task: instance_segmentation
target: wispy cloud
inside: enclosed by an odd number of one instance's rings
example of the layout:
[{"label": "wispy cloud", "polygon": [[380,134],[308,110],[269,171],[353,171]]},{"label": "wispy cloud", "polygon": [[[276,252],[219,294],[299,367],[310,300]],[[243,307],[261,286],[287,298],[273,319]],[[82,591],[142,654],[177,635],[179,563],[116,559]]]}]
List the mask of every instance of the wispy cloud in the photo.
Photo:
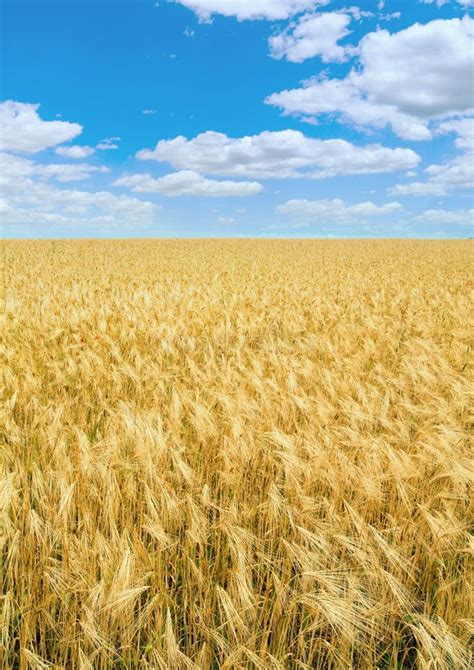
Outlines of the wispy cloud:
[{"label": "wispy cloud", "polygon": [[121,142],[121,137],[116,136],[112,137],[101,139],[96,146],[97,149],[102,150],[114,150],[119,148],[118,142]]}]

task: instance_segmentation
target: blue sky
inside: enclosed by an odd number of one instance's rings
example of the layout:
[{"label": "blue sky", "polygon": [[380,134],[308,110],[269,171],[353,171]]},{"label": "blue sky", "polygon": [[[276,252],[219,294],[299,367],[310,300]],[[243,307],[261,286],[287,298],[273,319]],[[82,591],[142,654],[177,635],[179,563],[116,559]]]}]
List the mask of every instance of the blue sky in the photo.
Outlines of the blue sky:
[{"label": "blue sky", "polygon": [[472,235],[474,124],[473,77],[474,0],[423,1],[371,0],[355,3],[318,0],[133,0],[70,0],[44,1],[2,0],[3,30],[0,128],[2,187],[0,206],[3,234],[12,237],[133,237],[137,236],[466,237]]}]

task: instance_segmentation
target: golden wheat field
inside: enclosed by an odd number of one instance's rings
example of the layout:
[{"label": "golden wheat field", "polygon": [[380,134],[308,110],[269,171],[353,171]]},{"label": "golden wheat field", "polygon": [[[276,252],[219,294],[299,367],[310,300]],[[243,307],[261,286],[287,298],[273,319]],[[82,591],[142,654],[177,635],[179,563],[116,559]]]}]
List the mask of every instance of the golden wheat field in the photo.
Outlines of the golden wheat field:
[{"label": "golden wheat field", "polygon": [[120,241],[8,241],[3,243],[1,517],[1,668],[209,670],[469,669],[472,659],[472,540],[470,536],[472,465],[470,437],[470,342],[473,245],[471,241],[124,240]]}]

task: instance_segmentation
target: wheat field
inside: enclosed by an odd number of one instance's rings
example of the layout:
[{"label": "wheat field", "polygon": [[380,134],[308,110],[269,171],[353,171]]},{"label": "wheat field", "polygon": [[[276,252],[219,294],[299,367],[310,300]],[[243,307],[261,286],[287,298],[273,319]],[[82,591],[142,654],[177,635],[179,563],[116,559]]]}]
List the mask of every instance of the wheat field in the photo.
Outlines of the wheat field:
[{"label": "wheat field", "polygon": [[1,668],[38,669],[299,669],[461,670],[472,664],[472,520],[471,361],[473,247],[471,241],[261,240],[3,241],[1,513]]}]

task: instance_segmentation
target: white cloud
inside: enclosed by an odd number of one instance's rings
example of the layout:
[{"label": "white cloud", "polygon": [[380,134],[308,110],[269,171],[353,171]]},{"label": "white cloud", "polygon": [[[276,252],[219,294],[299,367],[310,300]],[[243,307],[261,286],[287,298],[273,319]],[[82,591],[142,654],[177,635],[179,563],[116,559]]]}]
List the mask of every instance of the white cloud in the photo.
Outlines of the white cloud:
[{"label": "white cloud", "polygon": [[[438,6],[442,6],[449,3],[451,0],[420,0],[425,4],[435,4]],[[462,6],[466,8],[473,7],[474,5],[474,0],[452,0],[452,1],[456,2]]]},{"label": "white cloud", "polygon": [[[83,228],[93,226],[96,232],[113,229],[123,230],[138,227],[148,227],[155,223],[158,207],[152,203],[130,198],[118,197],[106,192],[91,193],[83,191],[54,190],[51,186],[44,184],[41,192],[37,188],[35,205],[9,205],[2,218],[2,225],[12,234],[18,226],[29,226],[34,232],[41,232],[45,227],[56,226],[62,231],[66,227],[72,226],[78,228]],[[47,200],[53,196],[54,206],[48,204]],[[73,205],[67,205],[71,200],[79,204]],[[112,200],[103,196],[110,196],[118,199]]]},{"label": "white cloud", "polygon": [[222,216],[218,218],[218,222],[221,224],[226,225],[234,224],[235,222],[235,218],[233,217],[224,217]]},{"label": "white cloud", "polygon": [[41,177],[50,178],[50,177],[62,182],[77,181],[87,179],[91,176],[92,173],[108,173],[109,169],[104,166],[95,166],[84,163],[78,164],[47,164],[36,167],[35,173]]},{"label": "white cloud", "polygon": [[439,124],[436,129],[437,134],[455,133],[458,136],[455,141],[456,147],[468,151],[474,152],[474,117],[470,118],[456,119]]},{"label": "white cloud", "polygon": [[76,137],[83,131],[80,124],[61,121],[43,121],[38,114],[39,104],[22,103],[9,100],[0,104],[0,150],[15,151],[29,153],[35,153],[70,140]]},{"label": "white cloud", "polygon": [[454,115],[464,115],[472,113],[473,103],[470,86],[465,83],[471,81],[474,56],[474,20],[466,16],[462,19],[438,20],[422,25],[417,23],[397,33],[381,30],[367,34],[359,43],[359,67],[355,68],[343,79],[315,79],[304,82],[303,87],[272,94],[266,99],[266,103],[282,108],[285,114],[297,114],[312,118],[327,114],[336,114],[340,121],[362,127],[371,126],[380,128],[390,125],[395,133],[404,138],[416,140],[427,139],[433,136],[429,127],[430,120],[447,118]]},{"label": "white cloud", "polygon": [[436,129],[437,134],[456,133],[457,137],[455,145],[464,152],[443,164],[432,164],[425,169],[426,181],[417,181],[405,184],[398,184],[389,189],[389,193],[397,195],[426,196],[442,196],[456,190],[463,190],[470,191],[474,186],[474,117],[443,122]]},{"label": "white cloud", "polygon": [[289,61],[299,63],[309,58],[320,56],[323,62],[344,62],[354,51],[353,47],[342,46],[337,43],[349,34],[348,26],[352,20],[350,14],[337,12],[319,13],[301,15],[298,21],[283,31],[271,37],[269,41],[271,56],[276,59],[285,58]]},{"label": "white cloud", "polygon": [[106,173],[110,171],[104,166],[96,166],[85,163],[65,164],[48,164],[38,163],[25,158],[6,153],[0,153],[0,179],[4,186],[12,180],[21,179],[27,177],[36,177],[40,179],[55,179],[62,182],[83,180],[88,178],[95,172]]},{"label": "white cloud", "polygon": [[236,181],[218,181],[208,179],[194,171],[185,170],[173,173],[155,179],[150,174],[140,174],[125,176],[117,180],[113,185],[130,187],[135,192],[158,192],[168,196],[197,196],[218,197],[255,195],[263,190],[262,185],[256,182]]},{"label": "white cloud", "polygon": [[55,151],[56,154],[61,156],[73,159],[80,159],[85,158],[95,153],[95,148],[85,145],[84,146],[78,145],[73,145],[71,146],[61,146],[56,148]]},{"label": "white cloud", "polygon": [[80,190],[60,189],[43,181],[36,181],[32,179],[25,179],[16,184],[16,189],[10,188],[3,201],[2,227],[13,234],[17,226],[29,226],[33,232],[40,232],[44,227],[59,226],[62,231],[65,226],[84,227],[93,226],[97,232],[113,227],[122,228],[137,226],[151,226],[155,221],[159,207],[152,203],[125,196],[117,196],[106,191],[92,192]]},{"label": "white cloud", "polygon": [[115,227],[125,228],[135,225],[149,226],[154,222],[158,208],[153,203],[122,195],[118,196],[106,191],[94,192],[68,188],[61,188],[47,181],[53,179],[61,182],[87,178],[92,171],[108,172],[108,168],[92,166],[85,164],[41,164],[12,154],[0,154],[0,185],[2,217],[2,228],[14,235],[19,226],[26,226],[32,234],[36,234],[47,226],[93,226],[97,231]]},{"label": "white cloud", "polygon": [[341,139],[323,140],[307,138],[299,131],[288,130],[277,132],[264,131],[258,135],[232,138],[224,134],[210,131],[201,134],[190,140],[182,136],[169,140],[160,140],[153,150],[143,150],[136,153],[139,159],[167,162],[178,170],[192,170],[199,173],[239,177],[274,178],[323,178],[346,174],[357,174],[380,173],[413,168],[420,160],[419,156],[410,149],[399,148],[393,149],[374,144],[359,147]]},{"label": "white cloud", "polygon": [[471,190],[474,185],[474,156],[471,152],[457,157],[443,164],[434,164],[426,168],[425,172],[428,177],[427,181],[422,182],[418,181],[405,184],[398,184],[389,190],[390,194],[399,195],[426,196],[428,195],[439,196],[445,195],[454,190]]},{"label": "white cloud", "polygon": [[158,112],[158,110],[156,109],[146,109],[141,112],[145,115],[156,115]]},{"label": "white cloud", "polygon": [[392,195],[400,195],[407,196],[405,195],[418,196],[442,196],[446,194],[446,189],[442,185],[429,182],[423,182],[418,181],[405,184],[398,184],[393,187],[388,189],[388,193]]},{"label": "white cloud", "polygon": [[439,209],[429,209],[414,217],[413,217],[412,221],[416,223],[425,223],[437,225],[442,224],[448,224],[466,226],[470,228],[474,228],[474,209],[449,210]]},{"label": "white cloud", "polygon": [[380,19],[378,20],[388,21],[396,19],[399,19],[401,16],[401,12],[392,12],[394,13],[381,14],[378,18]]},{"label": "white cloud", "polygon": [[327,224],[331,223],[342,224],[360,223],[368,217],[370,218],[392,214],[404,209],[399,203],[393,202],[382,205],[377,205],[370,201],[360,203],[353,205],[346,204],[343,200],[336,198],[334,199],[323,199],[312,201],[304,199],[296,199],[290,200],[276,208],[277,213],[286,215],[303,222],[309,222],[321,224]]},{"label": "white cloud", "polygon": [[257,0],[253,1],[249,0],[174,0],[194,11],[202,22],[210,21],[213,14],[220,14],[229,17],[235,17],[239,20],[254,19],[283,20],[295,15],[325,4],[330,0]]},{"label": "white cloud", "polygon": [[348,7],[344,7],[340,12],[349,14],[355,18],[358,22],[364,18],[370,18],[374,16],[374,13],[371,11],[363,10],[356,6],[352,6]]},{"label": "white cloud", "polygon": [[97,149],[102,150],[114,150],[119,148],[117,143],[122,139],[119,137],[108,137],[110,138],[105,138],[100,141],[96,146]]}]

